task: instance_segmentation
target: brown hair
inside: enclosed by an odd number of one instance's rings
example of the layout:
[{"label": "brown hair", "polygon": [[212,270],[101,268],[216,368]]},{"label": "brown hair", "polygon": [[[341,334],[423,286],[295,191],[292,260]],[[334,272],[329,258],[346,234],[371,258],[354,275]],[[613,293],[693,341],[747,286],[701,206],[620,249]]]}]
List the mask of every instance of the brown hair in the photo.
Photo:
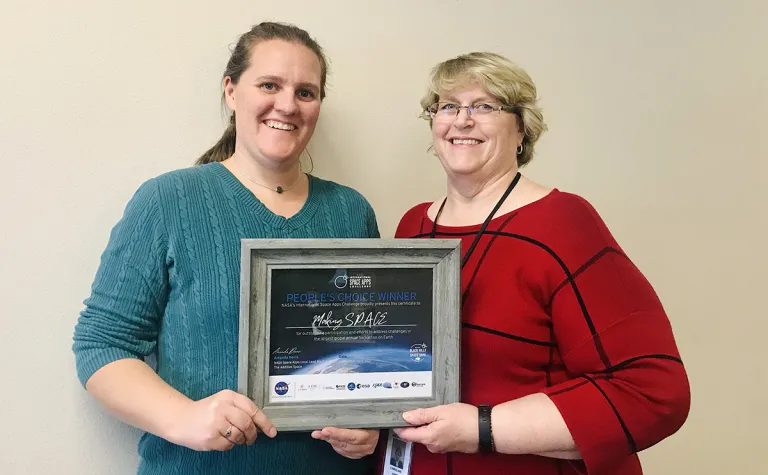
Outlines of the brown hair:
[{"label": "brown hair", "polygon": [[[240,36],[228,62],[222,78],[230,77],[232,83],[237,84],[241,75],[250,65],[250,56],[251,48],[259,42],[277,39],[306,46],[317,55],[321,68],[321,87],[320,96],[321,100],[325,97],[328,62],[321,47],[305,30],[290,24],[270,22],[262,22]],[[220,162],[228,158],[234,153],[236,140],[235,113],[231,112],[228,126],[219,141],[194,162],[198,165],[214,162]],[[222,103],[224,99],[222,94]]]}]

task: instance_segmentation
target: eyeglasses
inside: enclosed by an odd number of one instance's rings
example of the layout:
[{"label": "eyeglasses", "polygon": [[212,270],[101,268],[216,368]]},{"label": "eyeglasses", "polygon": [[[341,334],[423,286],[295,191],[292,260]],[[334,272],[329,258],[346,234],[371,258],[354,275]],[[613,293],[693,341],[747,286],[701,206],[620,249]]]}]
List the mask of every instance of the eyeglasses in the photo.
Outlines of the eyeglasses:
[{"label": "eyeglasses", "polygon": [[475,120],[489,120],[494,117],[502,111],[517,114],[516,108],[509,106],[496,104],[482,103],[478,103],[467,106],[462,106],[456,103],[450,102],[438,102],[429,106],[422,112],[421,117],[425,119],[430,119],[436,121],[449,121],[454,120],[462,109],[467,109],[467,114]]}]

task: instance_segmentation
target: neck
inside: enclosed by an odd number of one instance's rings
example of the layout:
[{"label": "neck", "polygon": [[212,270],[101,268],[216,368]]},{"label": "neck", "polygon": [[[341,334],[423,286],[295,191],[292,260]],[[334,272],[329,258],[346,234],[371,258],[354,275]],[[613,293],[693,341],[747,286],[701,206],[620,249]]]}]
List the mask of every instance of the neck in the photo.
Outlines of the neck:
[{"label": "neck", "polygon": [[288,190],[294,187],[300,179],[301,171],[300,163],[298,159],[292,159],[283,163],[277,164],[273,167],[265,167],[256,160],[251,158],[236,151],[229,160],[234,169],[247,180],[253,184],[274,190],[280,188],[284,190]]},{"label": "neck", "polygon": [[504,193],[518,171],[516,163],[513,167],[495,174],[486,175],[482,177],[472,176],[458,176],[450,177],[448,181],[446,200],[446,208],[451,208],[456,211],[461,211],[471,212],[475,210],[483,210],[487,213],[496,203]]}]

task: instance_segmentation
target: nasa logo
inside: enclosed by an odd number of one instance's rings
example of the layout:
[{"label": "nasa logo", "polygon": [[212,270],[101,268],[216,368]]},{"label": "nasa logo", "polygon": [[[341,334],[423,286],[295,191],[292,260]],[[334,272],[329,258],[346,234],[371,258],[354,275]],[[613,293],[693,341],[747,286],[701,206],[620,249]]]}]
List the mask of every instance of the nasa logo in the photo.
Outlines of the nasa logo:
[{"label": "nasa logo", "polygon": [[356,390],[356,384],[352,382],[349,382],[347,386],[348,390],[353,391],[355,388]]},{"label": "nasa logo", "polygon": [[288,384],[284,382],[280,381],[282,382],[278,382],[275,386],[275,390],[276,394],[281,395],[281,396],[287,394],[288,390]]}]

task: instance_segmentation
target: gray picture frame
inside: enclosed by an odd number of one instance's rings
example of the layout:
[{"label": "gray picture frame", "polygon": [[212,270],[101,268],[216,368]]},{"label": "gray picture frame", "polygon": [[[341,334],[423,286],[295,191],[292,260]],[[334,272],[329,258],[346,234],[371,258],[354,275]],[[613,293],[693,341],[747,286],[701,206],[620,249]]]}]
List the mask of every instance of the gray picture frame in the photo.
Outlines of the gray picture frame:
[{"label": "gray picture frame", "polygon": [[[358,428],[387,428],[408,426],[401,417],[403,412],[414,409],[458,402],[460,391],[459,377],[460,361],[460,256],[461,240],[454,239],[242,239],[238,363],[238,392],[252,399],[280,431],[307,431],[327,427]],[[432,397],[274,403],[269,402],[269,363],[270,307],[269,283],[271,268],[310,268],[314,267],[428,267],[433,269],[432,320]]]}]

